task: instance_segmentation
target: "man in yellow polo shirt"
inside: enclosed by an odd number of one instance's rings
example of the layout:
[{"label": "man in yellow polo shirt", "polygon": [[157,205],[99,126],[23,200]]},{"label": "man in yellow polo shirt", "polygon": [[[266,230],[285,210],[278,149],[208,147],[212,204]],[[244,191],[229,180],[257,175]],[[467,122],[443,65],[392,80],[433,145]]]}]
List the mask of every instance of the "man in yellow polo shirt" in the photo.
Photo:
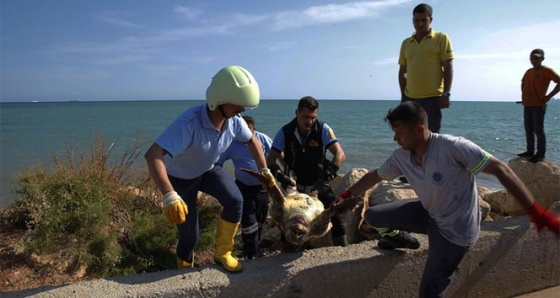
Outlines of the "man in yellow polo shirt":
[{"label": "man in yellow polo shirt", "polygon": [[441,109],[448,108],[450,104],[449,100],[453,76],[452,60],[454,56],[451,41],[446,34],[434,31],[430,26],[433,20],[432,15],[432,7],[427,4],[418,4],[413,11],[413,21],[415,32],[411,37],[405,39],[401,46],[399,60],[399,83],[401,91],[401,102],[412,100],[421,104],[428,114],[429,128],[432,132],[438,133],[440,129],[442,116]]}]

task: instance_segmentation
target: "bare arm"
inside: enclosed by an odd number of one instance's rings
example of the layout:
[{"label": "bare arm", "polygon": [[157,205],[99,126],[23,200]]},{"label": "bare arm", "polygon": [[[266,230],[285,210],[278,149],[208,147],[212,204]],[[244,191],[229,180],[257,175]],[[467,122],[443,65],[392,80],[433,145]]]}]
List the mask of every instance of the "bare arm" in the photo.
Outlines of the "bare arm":
[{"label": "bare arm", "polygon": [[535,200],[533,196],[525,185],[513,171],[513,170],[502,161],[494,157],[493,157],[489,164],[483,171],[484,172],[495,176],[510,194],[526,209],[532,206],[532,205]]},{"label": "bare arm", "polygon": [[266,158],[266,162],[267,166],[270,166],[276,164],[277,159],[279,158],[281,153],[279,153],[275,150],[273,149],[271,149],[268,154]]},{"label": "bare arm", "polygon": [[332,162],[338,166],[340,168],[346,159],[345,153],[341,146],[339,142],[336,142],[330,146],[328,150],[333,154],[333,158]]},{"label": "bare arm", "polygon": [[167,153],[162,147],[155,143],[154,142],[145,154],[145,158],[147,163],[149,172],[157,187],[163,195],[174,190],[168,178],[165,164],[163,158]]},{"label": "bare arm", "polygon": [[454,59],[450,59],[443,61],[442,65],[443,67],[443,72],[444,92],[450,92],[451,90],[453,78],[453,67],[452,60]]},{"label": "bare arm", "polygon": [[367,190],[373,187],[378,183],[382,181],[381,177],[377,174],[377,170],[374,170],[369,172],[365,175],[355,184],[348,189],[354,196],[363,196]]},{"label": "bare arm", "polygon": [[251,139],[247,142],[248,148],[256,163],[258,169],[266,168],[267,166],[266,158],[265,158],[261,143],[260,142],[255,136],[256,135],[252,135]]},{"label": "bare arm", "polygon": [[559,92],[560,92],[560,78],[555,78],[556,85],[555,87],[549,94],[545,96],[544,101],[545,99],[545,103],[549,101]]},{"label": "bare arm", "polygon": [[400,65],[398,75],[398,80],[401,93],[401,99],[403,95],[404,97],[404,92],[406,85],[406,80],[407,66],[405,65]]}]

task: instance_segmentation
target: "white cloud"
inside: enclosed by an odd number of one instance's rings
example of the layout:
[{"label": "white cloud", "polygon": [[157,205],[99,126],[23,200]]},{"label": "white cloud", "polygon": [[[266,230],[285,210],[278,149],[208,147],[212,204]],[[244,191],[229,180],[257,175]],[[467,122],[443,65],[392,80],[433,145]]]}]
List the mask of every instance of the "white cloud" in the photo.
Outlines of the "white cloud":
[{"label": "white cloud", "polygon": [[129,16],[133,16],[135,14],[128,12],[101,12],[92,14],[92,17],[97,21],[105,23],[122,27],[133,28],[142,28],[142,26],[136,24],[129,21],[123,19],[123,17]]},{"label": "white cloud", "polygon": [[531,50],[535,48],[543,48],[548,53],[560,55],[560,47],[551,36],[556,36],[560,25],[560,21],[551,21],[553,22],[538,23],[496,30],[489,29],[486,34],[482,34],[473,42],[469,44],[469,47],[460,52],[456,51],[458,58],[467,59],[512,59],[516,60],[521,59],[527,59]]},{"label": "white cloud", "polygon": [[197,18],[198,16],[202,14],[202,11],[195,9],[183,6],[177,5],[179,6],[175,6],[173,10],[178,13],[185,17],[188,20],[193,20]]},{"label": "white cloud", "polygon": [[392,7],[400,5],[404,3],[410,2],[410,0],[387,0],[385,1],[370,1],[354,2],[342,4],[329,4],[318,6],[313,6],[301,11],[289,11],[277,13],[274,17],[274,23],[272,28],[275,30],[281,30],[297,28],[324,23],[337,23],[378,16],[382,12]]},{"label": "white cloud", "polygon": [[295,43],[296,42],[282,41],[277,41],[279,42],[274,42],[267,44],[257,46],[268,50],[270,52],[277,52],[286,50],[292,48]]}]

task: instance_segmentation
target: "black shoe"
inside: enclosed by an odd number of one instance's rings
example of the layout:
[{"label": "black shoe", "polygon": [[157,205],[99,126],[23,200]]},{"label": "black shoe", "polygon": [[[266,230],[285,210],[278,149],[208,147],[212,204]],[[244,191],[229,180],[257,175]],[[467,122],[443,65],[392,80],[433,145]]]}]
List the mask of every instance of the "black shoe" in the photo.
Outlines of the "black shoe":
[{"label": "black shoe", "polygon": [[533,153],[529,152],[530,151],[525,151],[527,152],[524,152],[516,155],[519,157],[526,157],[531,158],[533,157]]},{"label": "black shoe", "polygon": [[544,160],[544,157],[536,155],[534,156],[532,156],[529,160],[529,162],[537,164],[535,163],[537,163]]},{"label": "black shoe", "polygon": [[407,178],[404,176],[400,176],[399,178],[398,176],[398,180],[404,183],[409,183]]},{"label": "black shoe", "polygon": [[415,238],[411,236],[408,232],[404,231],[400,231],[398,235],[392,236],[385,236],[378,241],[378,247],[382,249],[386,249],[391,250],[396,248],[419,249],[420,245],[419,241]]}]

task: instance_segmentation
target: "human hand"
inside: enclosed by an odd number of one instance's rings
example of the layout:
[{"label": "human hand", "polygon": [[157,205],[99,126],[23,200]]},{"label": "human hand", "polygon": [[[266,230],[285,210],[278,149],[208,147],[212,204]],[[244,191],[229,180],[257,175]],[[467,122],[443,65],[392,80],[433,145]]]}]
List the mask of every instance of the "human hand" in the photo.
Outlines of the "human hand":
[{"label": "human hand", "polygon": [[450,100],[449,96],[443,95],[441,95],[438,100],[437,104],[440,109],[445,109],[450,107]]},{"label": "human hand", "polygon": [[185,222],[188,214],[188,210],[187,206],[180,196],[174,191],[172,191],[167,193],[163,196],[164,214],[170,223],[175,224],[181,224]]},{"label": "human hand", "polygon": [[267,188],[274,187],[272,186],[276,185],[276,181],[273,175],[270,170],[271,169],[265,168],[261,168],[259,171],[260,174],[264,176],[264,181],[260,182],[263,184],[263,187]]},{"label": "human hand", "polygon": [[535,225],[538,231],[540,231],[545,228],[547,228],[557,235],[557,237],[560,237],[560,218],[554,213],[541,206],[536,200],[531,207],[527,208],[527,212],[530,216],[532,221]]},{"label": "human hand", "polygon": [[339,195],[336,199],[331,202],[329,207],[332,208],[336,207],[336,206],[344,200],[349,198],[353,196],[353,194],[347,189]]},{"label": "human hand", "polygon": [[337,176],[337,172],[339,169],[339,167],[334,163],[331,160],[325,159],[323,163],[323,174],[325,178],[326,181],[330,181],[333,179]]},{"label": "human hand", "polygon": [[275,164],[275,165],[270,166],[270,170],[272,174],[276,179],[281,184],[283,188],[287,188],[289,186],[295,187],[296,186],[296,182],[289,176],[282,171],[279,166]]}]

